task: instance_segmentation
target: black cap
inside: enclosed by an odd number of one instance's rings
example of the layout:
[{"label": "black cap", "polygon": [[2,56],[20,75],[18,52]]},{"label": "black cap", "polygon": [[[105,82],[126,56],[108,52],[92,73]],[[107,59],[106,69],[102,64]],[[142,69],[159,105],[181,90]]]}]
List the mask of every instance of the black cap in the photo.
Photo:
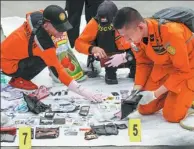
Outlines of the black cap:
[{"label": "black cap", "polygon": [[97,17],[100,23],[104,24],[108,24],[112,23],[113,20],[118,10],[117,6],[111,1],[107,0],[105,1],[99,5],[97,12]]},{"label": "black cap", "polygon": [[64,32],[69,30],[73,28],[71,24],[70,24],[68,20],[67,15],[64,10],[64,9],[56,5],[50,5],[44,9],[43,14],[44,20],[51,22],[51,23],[56,29],[57,30],[60,32]]}]

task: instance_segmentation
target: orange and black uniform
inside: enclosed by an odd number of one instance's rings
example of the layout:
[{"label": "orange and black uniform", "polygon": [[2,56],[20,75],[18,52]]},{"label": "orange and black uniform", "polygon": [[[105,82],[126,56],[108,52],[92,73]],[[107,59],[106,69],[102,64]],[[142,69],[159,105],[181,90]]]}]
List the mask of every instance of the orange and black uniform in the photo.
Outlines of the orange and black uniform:
[{"label": "orange and black uniform", "polygon": [[171,122],[178,122],[183,119],[191,105],[194,98],[194,34],[184,25],[180,23],[170,22],[165,24],[160,27],[161,34],[159,34],[158,25],[158,21],[151,19],[146,19],[148,26],[148,31],[149,37],[138,45],[139,51],[133,51],[136,58],[136,63],[137,67],[136,69],[135,84],[143,86],[143,90],[153,91],[157,89],[163,85],[168,89],[168,93],[161,95],[160,97],[145,105],[140,105],[138,109],[141,114],[151,114],[163,108],[163,115],[165,119]]},{"label": "orange and black uniform", "polygon": [[[10,76],[15,77],[20,77],[26,80],[30,80],[33,78],[47,66],[51,69],[52,69],[53,73],[59,78],[61,82],[68,86],[71,81],[72,81],[72,77],[69,76],[65,71],[63,67],[59,61],[56,55],[56,48],[49,34],[45,31],[43,27],[39,26],[39,27],[32,41],[33,41],[31,45],[29,44],[29,40],[31,36],[33,30],[36,29],[38,22],[43,19],[43,11],[35,11],[37,12],[33,12],[26,15],[26,21],[17,29],[13,32],[2,42],[1,47],[1,67],[4,73]],[[29,46],[32,46],[31,51],[29,47]]]},{"label": "orange and black uniform", "polygon": [[[90,20],[90,21],[86,26],[84,30],[80,36],[78,38],[75,43],[75,49],[81,53],[83,53],[89,55],[91,51],[92,47],[97,46],[105,50],[105,51],[109,56],[113,55],[117,53],[121,53],[125,51],[129,52],[133,57],[133,54],[130,49],[130,44],[123,38],[125,37],[120,36],[120,34],[113,28],[112,24],[109,24],[109,26],[104,27],[100,25],[98,18],[94,18]],[[114,79],[116,76],[117,67],[105,67],[106,73],[109,77],[110,79]],[[132,75],[134,78],[135,72],[135,59],[131,60],[133,61],[127,62],[127,67],[131,68],[131,74],[134,74]]]},{"label": "orange and black uniform", "polygon": [[105,0],[66,0],[66,6],[65,10],[67,10],[68,14],[68,19],[70,23],[71,23],[73,27],[72,29],[68,31],[68,37],[72,48],[74,47],[75,41],[78,38],[80,29],[80,25],[82,12],[84,4],[85,2],[85,17],[87,24],[92,18],[92,17],[96,16],[98,6]]}]

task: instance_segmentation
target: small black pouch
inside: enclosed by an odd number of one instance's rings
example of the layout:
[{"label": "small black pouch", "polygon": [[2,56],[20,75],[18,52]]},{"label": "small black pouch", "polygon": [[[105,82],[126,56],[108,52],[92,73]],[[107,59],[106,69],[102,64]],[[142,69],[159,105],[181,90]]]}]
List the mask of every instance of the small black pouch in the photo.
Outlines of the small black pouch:
[{"label": "small black pouch", "polygon": [[106,136],[107,135],[118,135],[118,133],[119,133],[116,125],[112,123],[105,125]]},{"label": "small black pouch", "polygon": [[48,119],[52,119],[54,117],[55,113],[53,112],[45,112],[45,116],[44,117]]},{"label": "small black pouch", "polygon": [[121,119],[124,119],[126,117],[135,110],[136,110],[137,106],[139,102],[142,97],[142,95],[138,95],[134,96],[133,100],[123,100],[121,104]]},{"label": "small black pouch", "polygon": [[121,129],[125,129],[128,128],[126,124],[116,124],[117,128],[123,130]]},{"label": "small black pouch", "polygon": [[53,124],[60,125],[61,125],[65,124],[66,120],[65,122],[65,118],[55,118],[53,122]]},{"label": "small black pouch", "polygon": [[96,133],[98,135],[107,135],[105,136],[112,135],[117,135],[118,134],[118,130],[116,125],[112,123],[105,125],[103,125],[91,126],[92,131]]},{"label": "small black pouch", "polygon": [[105,125],[99,125],[95,126],[91,126],[91,129],[98,135],[106,135],[107,134],[105,129]]},{"label": "small black pouch", "polygon": [[53,120],[52,119],[48,119],[43,117],[40,118],[40,123],[38,124],[43,125],[52,125],[53,124]]}]

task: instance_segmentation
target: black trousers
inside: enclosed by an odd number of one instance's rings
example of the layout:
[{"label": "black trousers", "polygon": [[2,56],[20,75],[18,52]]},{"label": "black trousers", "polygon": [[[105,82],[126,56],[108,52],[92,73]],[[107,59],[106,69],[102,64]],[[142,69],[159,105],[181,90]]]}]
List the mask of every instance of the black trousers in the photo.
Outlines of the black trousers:
[{"label": "black trousers", "polygon": [[18,65],[18,69],[15,73],[11,74],[7,74],[3,72],[5,74],[11,77],[15,78],[20,77],[26,80],[30,80],[32,79],[42,71],[47,65],[45,63],[40,57],[36,56],[31,56],[33,57],[26,58],[19,61]]},{"label": "black trousers", "polygon": [[68,33],[69,40],[72,48],[74,47],[75,40],[78,38],[80,30],[80,25],[82,12],[84,4],[85,2],[85,17],[87,24],[91,19],[92,17],[96,16],[98,6],[105,0],[67,0],[65,10],[67,10],[68,14],[68,19],[71,24],[72,24],[73,28],[74,29],[69,30]]}]

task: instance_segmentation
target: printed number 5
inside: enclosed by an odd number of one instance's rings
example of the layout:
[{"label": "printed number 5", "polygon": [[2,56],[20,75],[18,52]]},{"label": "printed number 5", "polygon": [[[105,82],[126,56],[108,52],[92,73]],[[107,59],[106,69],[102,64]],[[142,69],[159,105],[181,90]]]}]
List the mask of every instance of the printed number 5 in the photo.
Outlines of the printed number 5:
[{"label": "printed number 5", "polygon": [[130,141],[133,142],[140,142],[141,140],[141,120],[139,119],[129,119],[129,126],[128,133],[130,137]]},{"label": "printed number 5", "polygon": [[133,126],[133,135],[136,136],[138,135],[138,131],[137,126],[139,125],[135,124]]},{"label": "printed number 5", "polygon": [[24,145],[26,145],[26,143],[27,133],[23,133],[24,137],[25,135],[24,140]]}]

